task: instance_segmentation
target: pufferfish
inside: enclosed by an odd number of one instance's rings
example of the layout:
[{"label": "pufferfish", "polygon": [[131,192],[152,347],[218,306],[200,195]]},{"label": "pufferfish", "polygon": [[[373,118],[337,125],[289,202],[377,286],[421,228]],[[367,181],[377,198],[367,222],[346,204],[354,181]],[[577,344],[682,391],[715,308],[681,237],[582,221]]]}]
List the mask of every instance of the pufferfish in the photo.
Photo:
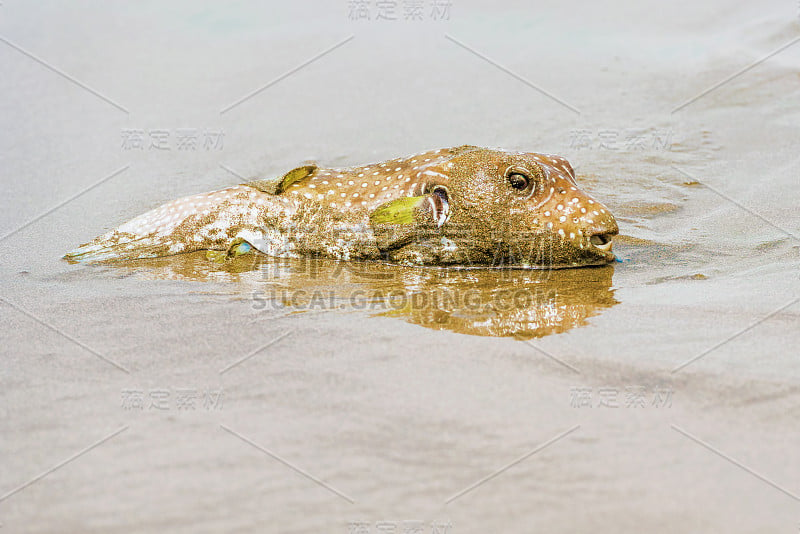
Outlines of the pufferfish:
[{"label": "pufferfish", "polygon": [[572,166],[560,156],[465,146],[435,150],[374,164],[347,168],[323,168],[313,164],[302,165],[273,180],[262,179],[169,202],[137,217],[68,253],[64,258],[75,261],[103,261],[143,259],[206,250],[208,259],[222,263],[242,254],[259,252],[270,256],[289,257],[315,256],[344,260],[383,260],[409,265],[459,265],[558,268],[605,264],[613,260],[612,237],[618,233],[618,225],[608,208],[579,189]]}]

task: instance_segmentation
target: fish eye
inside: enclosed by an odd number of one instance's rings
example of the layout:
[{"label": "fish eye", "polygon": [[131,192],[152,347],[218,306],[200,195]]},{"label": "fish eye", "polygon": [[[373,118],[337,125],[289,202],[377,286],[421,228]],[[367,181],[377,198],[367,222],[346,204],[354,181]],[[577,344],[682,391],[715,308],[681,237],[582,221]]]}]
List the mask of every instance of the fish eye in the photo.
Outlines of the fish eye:
[{"label": "fish eye", "polygon": [[525,191],[528,187],[530,182],[529,178],[525,175],[517,171],[515,171],[508,174],[508,180],[511,186],[515,189],[521,191]]}]

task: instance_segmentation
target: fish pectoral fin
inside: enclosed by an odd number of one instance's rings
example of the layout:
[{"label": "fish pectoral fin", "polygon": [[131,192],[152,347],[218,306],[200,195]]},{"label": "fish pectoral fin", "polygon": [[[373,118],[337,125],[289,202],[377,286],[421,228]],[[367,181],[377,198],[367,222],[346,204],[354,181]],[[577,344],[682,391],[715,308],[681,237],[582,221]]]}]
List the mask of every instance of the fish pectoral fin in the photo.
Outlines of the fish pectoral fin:
[{"label": "fish pectoral fin", "polygon": [[450,214],[449,194],[446,186],[436,185],[431,189],[430,193],[422,196],[400,198],[381,205],[370,214],[370,221],[373,226],[377,224],[417,224],[425,226],[433,225],[437,229],[442,227],[449,218]]},{"label": "fish pectoral fin", "polygon": [[380,206],[370,214],[370,222],[378,249],[384,251],[398,248],[406,245],[417,239],[427,230],[431,229],[431,224],[435,219],[432,215],[431,194],[417,197],[404,197],[386,203]]},{"label": "fish pectoral fin", "polygon": [[372,226],[380,224],[414,224],[416,217],[424,206],[427,196],[415,197],[403,197],[383,204],[374,210],[370,215],[370,221]]},{"label": "fish pectoral fin", "polygon": [[226,251],[212,250],[206,251],[206,258],[215,263],[223,263],[239,256],[247,254],[253,251],[254,247],[252,245],[242,238],[235,238],[229,247]]}]

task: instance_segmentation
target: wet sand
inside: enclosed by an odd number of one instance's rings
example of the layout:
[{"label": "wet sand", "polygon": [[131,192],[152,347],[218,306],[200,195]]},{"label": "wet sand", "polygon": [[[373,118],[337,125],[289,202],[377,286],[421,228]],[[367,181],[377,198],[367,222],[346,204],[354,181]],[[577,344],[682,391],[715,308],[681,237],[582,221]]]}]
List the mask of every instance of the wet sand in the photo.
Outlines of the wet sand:
[{"label": "wet sand", "polygon": [[[424,532],[796,532],[800,516],[800,329],[799,102],[800,23],[796,3],[610,3],[582,6],[513,2],[491,8],[453,0],[448,20],[434,20],[428,1],[419,20],[405,20],[401,1],[392,20],[351,20],[347,1],[312,6],[130,5],[114,10],[101,3],[27,5],[7,0],[0,7],[0,60],[4,68],[0,152],[3,191],[0,220],[0,315],[4,324],[0,365],[0,532],[356,532],[424,525]],[[67,250],[170,199],[259,177],[276,176],[306,160],[348,166],[463,143],[560,154],[570,159],[585,190],[613,209],[622,230],[614,245],[620,261],[608,267],[561,271],[455,271],[245,258],[220,270],[196,255],[115,266],[71,265],[60,259]]]}]

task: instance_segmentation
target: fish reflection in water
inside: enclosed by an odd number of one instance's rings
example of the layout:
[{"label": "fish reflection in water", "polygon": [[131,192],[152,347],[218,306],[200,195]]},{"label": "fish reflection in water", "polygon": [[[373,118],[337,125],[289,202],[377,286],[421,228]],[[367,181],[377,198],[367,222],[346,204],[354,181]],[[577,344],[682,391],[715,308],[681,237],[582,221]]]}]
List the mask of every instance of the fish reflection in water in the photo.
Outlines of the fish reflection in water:
[{"label": "fish reflection in water", "polygon": [[529,339],[563,332],[586,324],[589,318],[618,303],[611,288],[613,266],[558,270],[409,267],[373,262],[349,262],[312,258],[288,259],[259,256],[238,258],[222,267],[208,263],[202,252],[119,264],[113,266],[147,278],[237,283],[245,287],[254,309],[286,312],[359,311],[372,315],[398,318],[424,327],[473,335]]}]

